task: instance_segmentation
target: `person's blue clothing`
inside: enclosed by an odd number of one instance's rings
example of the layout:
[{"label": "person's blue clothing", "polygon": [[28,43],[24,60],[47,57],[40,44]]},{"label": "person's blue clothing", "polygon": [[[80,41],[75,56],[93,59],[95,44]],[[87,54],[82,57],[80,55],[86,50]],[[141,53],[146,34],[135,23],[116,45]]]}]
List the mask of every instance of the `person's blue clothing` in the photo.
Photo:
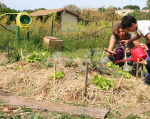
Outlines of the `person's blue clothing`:
[{"label": "person's blue clothing", "polygon": [[[147,52],[147,56],[146,61],[150,61],[150,57]],[[150,75],[147,70],[146,78],[148,76],[150,76]],[[150,50],[150,43],[148,46],[148,50]]]}]

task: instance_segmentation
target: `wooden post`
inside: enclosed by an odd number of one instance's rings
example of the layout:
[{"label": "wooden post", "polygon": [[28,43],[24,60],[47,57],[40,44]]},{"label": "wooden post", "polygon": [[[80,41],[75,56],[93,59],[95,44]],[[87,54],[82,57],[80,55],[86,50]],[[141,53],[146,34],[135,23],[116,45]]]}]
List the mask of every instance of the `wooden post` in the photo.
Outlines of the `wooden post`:
[{"label": "wooden post", "polygon": [[139,58],[137,59],[137,63],[136,76],[136,81],[138,78],[138,72],[139,62]]},{"label": "wooden post", "polygon": [[50,55],[52,55],[52,50],[50,50]]},{"label": "wooden post", "polygon": [[121,78],[119,81],[117,88],[116,87],[117,91],[118,91],[120,87],[121,82],[123,78],[123,74]]},{"label": "wooden post", "polygon": [[52,16],[51,23],[51,36],[53,36],[53,18]]},{"label": "wooden post", "polygon": [[7,46],[8,52],[8,58],[9,56],[9,45]]},{"label": "wooden post", "polygon": [[24,74],[27,81],[29,84],[29,80],[26,74],[24,69],[20,60],[19,61],[19,62]]},{"label": "wooden post", "polygon": [[143,65],[141,63],[141,77],[143,80],[144,76],[143,69]]},{"label": "wooden post", "polygon": [[101,62],[103,58],[104,57],[105,51],[104,50],[106,50],[106,47],[105,47],[103,51],[102,57],[101,58]]},{"label": "wooden post", "polygon": [[9,45],[9,57],[11,53],[11,49],[10,51],[11,47],[10,49],[10,42]]},{"label": "wooden post", "polygon": [[54,84],[56,84],[56,62],[54,60]]},{"label": "wooden post", "polygon": [[86,97],[87,90],[87,86],[88,74],[88,62],[86,60],[86,68],[85,81],[85,89],[84,96]]}]

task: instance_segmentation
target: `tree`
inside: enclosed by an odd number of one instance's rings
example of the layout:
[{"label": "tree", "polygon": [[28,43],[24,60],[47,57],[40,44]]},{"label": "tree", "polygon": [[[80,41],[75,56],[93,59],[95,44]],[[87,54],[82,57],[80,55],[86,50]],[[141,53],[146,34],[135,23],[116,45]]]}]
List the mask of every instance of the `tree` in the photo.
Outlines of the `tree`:
[{"label": "tree", "polygon": [[3,3],[0,2],[0,8],[6,8],[7,6]]},{"label": "tree", "polygon": [[150,0],[147,0],[146,4],[148,9],[150,9]]},{"label": "tree", "polygon": [[134,9],[140,10],[140,7],[136,5],[127,5],[126,7],[125,5],[123,9],[131,9],[136,10]]},{"label": "tree", "polygon": [[122,10],[122,8],[120,7],[118,7],[118,10]]},{"label": "tree", "polygon": [[104,13],[106,9],[104,8],[98,8],[98,11],[101,12],[103,11]]},{"label": "tree", "polygon": [[142,10],[148,9],[148,7],[143,7]]},{"label": "tree", "polygon": [[81,14],[81,9],[75,5],[71,4],[69,5],[64,6],[64,9],[66,9],[75,13],[79,15]]}]

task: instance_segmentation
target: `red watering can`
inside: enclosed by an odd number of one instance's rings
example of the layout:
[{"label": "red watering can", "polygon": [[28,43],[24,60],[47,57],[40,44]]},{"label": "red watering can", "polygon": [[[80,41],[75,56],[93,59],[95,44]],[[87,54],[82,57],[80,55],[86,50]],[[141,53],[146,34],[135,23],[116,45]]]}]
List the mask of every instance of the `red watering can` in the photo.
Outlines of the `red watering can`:
[{"label": "red watering can", "polygon": [[146,51],[147,51],[145,46],[144,45],[145,51],[143,48],[139,47],[137,47],[141,45],[136,45],[132,50],[131,52],[132,56],[132,58],[118,61],[116,63],[120,62],[125,61],[131,60],[137,62],[137,61],[139,57],[139,62],[142,61],[142,58],[145,60],[147,56]]}]

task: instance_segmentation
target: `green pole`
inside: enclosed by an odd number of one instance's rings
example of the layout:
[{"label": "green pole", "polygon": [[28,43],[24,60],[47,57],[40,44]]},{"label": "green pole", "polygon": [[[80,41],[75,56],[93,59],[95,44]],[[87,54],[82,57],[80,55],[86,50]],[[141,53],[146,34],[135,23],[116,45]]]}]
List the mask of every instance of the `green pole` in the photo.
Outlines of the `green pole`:
[{"label": "green pole", "polygon": [[29,30],[27,33],[28,42],[29,44]]}]

